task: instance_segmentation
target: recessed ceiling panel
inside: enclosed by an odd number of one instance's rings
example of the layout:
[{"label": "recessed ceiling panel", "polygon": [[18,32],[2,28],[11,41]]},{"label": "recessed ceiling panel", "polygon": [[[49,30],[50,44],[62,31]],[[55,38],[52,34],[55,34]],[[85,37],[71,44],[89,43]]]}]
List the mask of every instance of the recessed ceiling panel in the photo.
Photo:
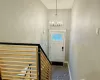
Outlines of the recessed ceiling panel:
[{"label": "recessed ceiling panel", "polygon": [[[73,5],[74,1],[75,0],[58,0],[58,9],[71,9]],[[56,7],[56,0],[41,0],[45,6],[49,9],[55,9]]]}]

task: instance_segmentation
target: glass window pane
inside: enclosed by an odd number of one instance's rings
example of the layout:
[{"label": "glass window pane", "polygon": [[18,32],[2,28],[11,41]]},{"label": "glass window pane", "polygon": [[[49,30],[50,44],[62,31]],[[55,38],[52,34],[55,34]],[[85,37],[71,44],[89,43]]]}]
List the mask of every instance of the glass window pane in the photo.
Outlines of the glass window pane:
[{"label": "glass window pane", "polygon": [[63,39],[62,38],[62,34],[53,34],[52,36],[52,40],[55,41],[62,41]]}]

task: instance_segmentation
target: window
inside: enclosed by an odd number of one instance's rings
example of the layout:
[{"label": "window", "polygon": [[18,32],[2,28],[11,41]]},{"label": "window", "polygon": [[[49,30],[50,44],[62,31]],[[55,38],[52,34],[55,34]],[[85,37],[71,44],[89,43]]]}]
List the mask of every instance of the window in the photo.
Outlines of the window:
[{"label": "window", "polygon": [[52,36],[52,40],[55,41],[62,41],[63,39],[62,38],[62,34],[53,34]]}]

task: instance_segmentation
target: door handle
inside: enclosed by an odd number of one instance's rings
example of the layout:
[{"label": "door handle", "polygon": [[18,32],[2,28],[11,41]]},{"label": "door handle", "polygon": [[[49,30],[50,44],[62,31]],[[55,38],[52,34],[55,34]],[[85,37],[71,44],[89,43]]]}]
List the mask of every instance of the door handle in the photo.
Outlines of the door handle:
[{"label": "door handle", "polygon": [[62,47],[62,51],[64,51],[64,47]]}]

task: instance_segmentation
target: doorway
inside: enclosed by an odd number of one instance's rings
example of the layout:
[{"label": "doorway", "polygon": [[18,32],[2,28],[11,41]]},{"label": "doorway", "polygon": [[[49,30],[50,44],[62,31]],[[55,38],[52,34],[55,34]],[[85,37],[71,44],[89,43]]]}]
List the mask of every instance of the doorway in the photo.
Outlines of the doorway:
[{"label": "doorway", "polygon": [[65,38],[66,30],[49,30],[49,59],[53,62],[64,62],[65,60]]}]

